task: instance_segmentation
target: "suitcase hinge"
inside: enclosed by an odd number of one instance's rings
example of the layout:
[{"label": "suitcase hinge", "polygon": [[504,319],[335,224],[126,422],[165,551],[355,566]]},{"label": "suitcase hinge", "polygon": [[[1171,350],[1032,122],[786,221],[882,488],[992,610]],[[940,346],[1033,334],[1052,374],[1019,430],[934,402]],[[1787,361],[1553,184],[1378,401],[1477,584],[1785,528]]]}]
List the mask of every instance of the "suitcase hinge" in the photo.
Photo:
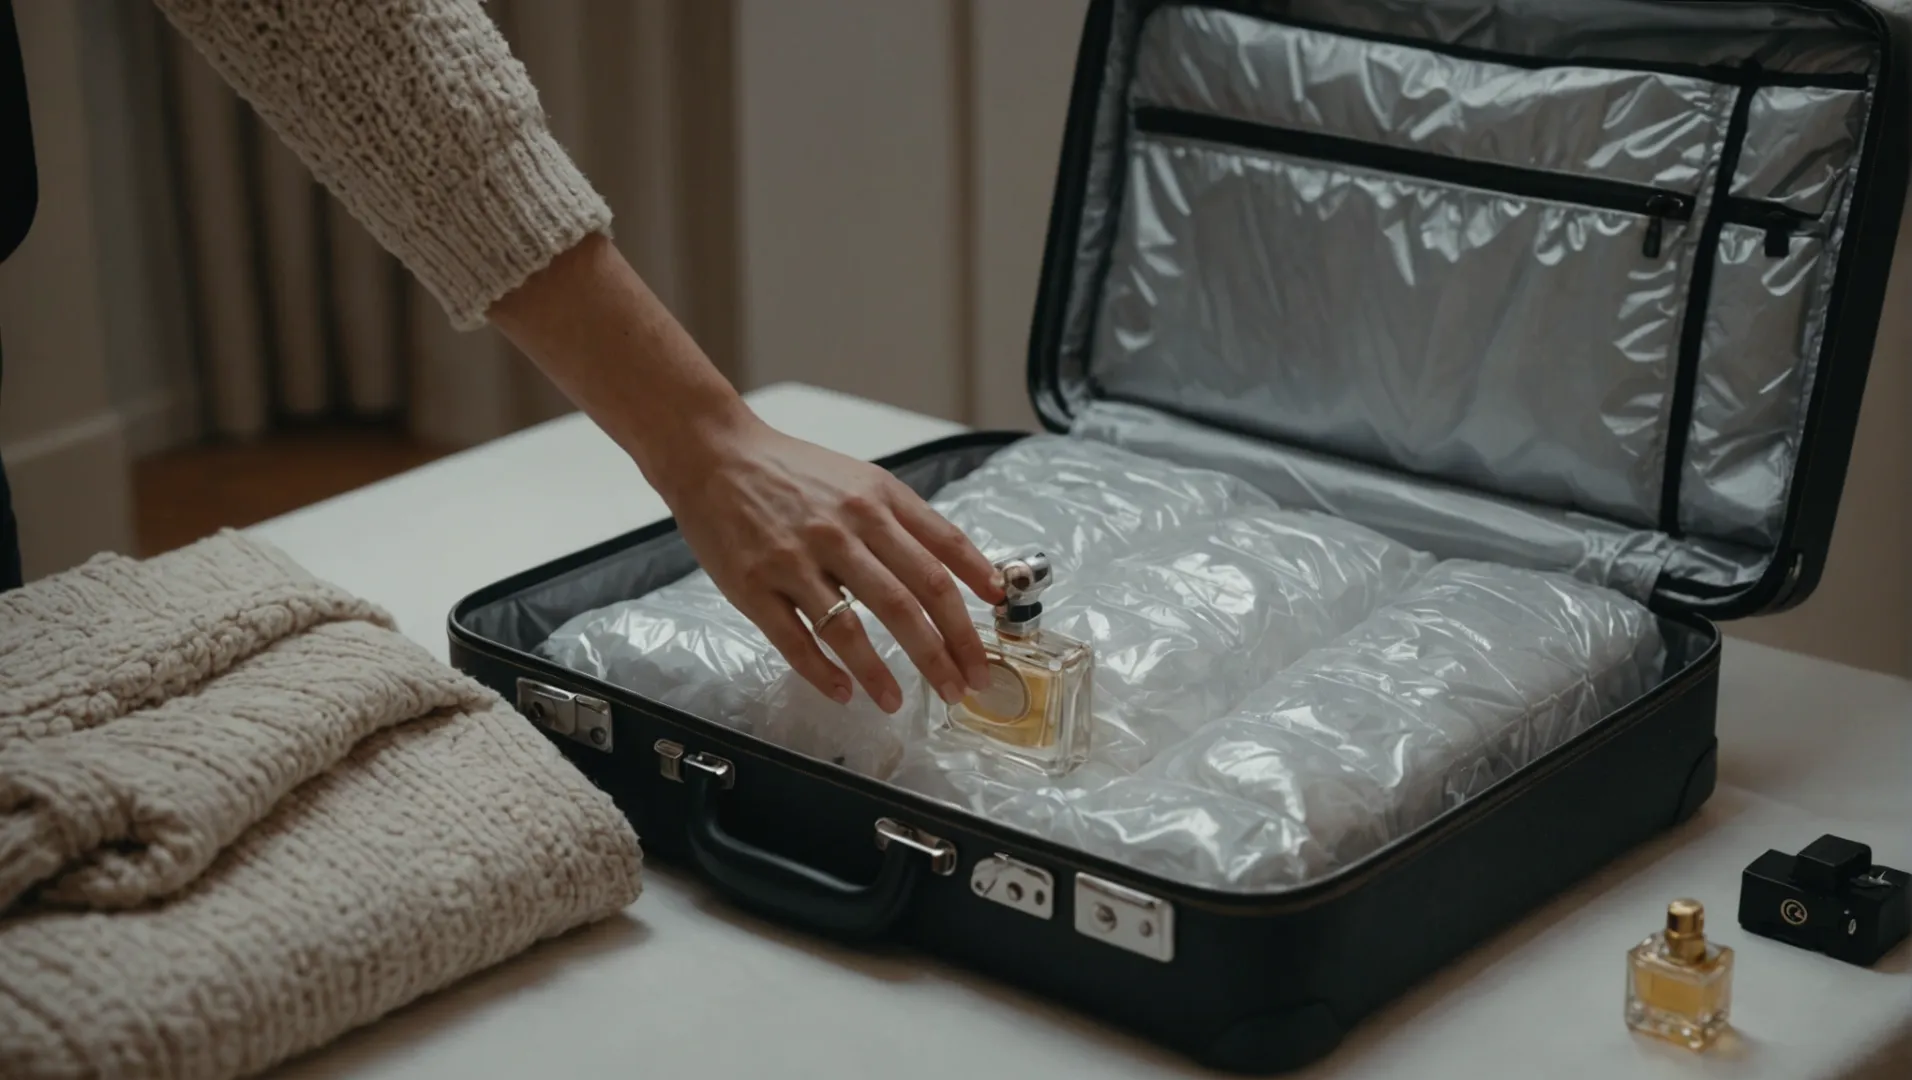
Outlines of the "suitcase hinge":
[{"label": "suitcase hinge", "polygon": [[1173,908],[1168,902],[1090,875],[1078,873],[1075,879],[1074,901],[1075,927],[1079,933],[1161,962],[1170,962],[1174,957]]},{"label": "suitcase hinge", "polygon": [[517,685],[517,707],[535,726],[599,750],[609,752],[613,747],[611,710],[608,703],[598,698],[574,693],[527,678],[519,678]]}]

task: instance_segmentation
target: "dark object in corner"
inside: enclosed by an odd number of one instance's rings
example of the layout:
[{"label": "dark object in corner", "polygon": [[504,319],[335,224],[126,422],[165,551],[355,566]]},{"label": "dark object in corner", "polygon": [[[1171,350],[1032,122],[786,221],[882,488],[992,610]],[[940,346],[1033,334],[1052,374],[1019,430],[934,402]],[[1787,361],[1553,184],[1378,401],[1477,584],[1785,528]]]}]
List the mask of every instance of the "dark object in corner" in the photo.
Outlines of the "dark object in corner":
[{"label": "dark object in corner", "polygon": [[0,170],[0,262],[4,262],[23,241],[35,216],[37,208],[37,174],[23,64],[10,0],[0,0],[0,162],[5,164]]},{"label": "dark object in corner", "polygon": [[1869,846],[1827,833],[1794,856],[1770,849],[1744,869],[1738,916],[1741,927],[1749,932],[1861,966],[1871,966],[1907,936],[1912,926],[1912,873],[1873,864]]},{"label": "dark object in corner", "polygon": [[[0,0],[0,263],[4,263],[24,240],[37,211],[37,177],[23,63],[10,0]],[[0,462],[0,593],[20,585],[23,578],[18,536],[4,464]],[[0,358],[0,380],[4,379],[4,360]]]}]

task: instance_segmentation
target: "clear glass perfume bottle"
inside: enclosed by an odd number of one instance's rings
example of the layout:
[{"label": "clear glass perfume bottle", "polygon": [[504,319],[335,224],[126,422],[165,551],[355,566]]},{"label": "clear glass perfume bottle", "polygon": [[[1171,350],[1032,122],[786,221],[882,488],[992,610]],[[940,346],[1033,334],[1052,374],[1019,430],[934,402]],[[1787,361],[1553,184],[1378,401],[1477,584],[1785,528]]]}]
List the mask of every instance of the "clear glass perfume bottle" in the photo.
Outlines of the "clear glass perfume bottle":
[{"label": "clear glass perfume bottle", "polygon": [[977,624],[989,655],[991,686],[944,707],[938,698],[945,732],[980,744],[993,752],[1051,774],[1067,773],[1087,759],[1091,733],[1093,650],[1085,643],[1041,628],[1041,595],[1054,581],[1047,555],[1039,552],[998,561],[996,565],[1004,580],[1005,601],[994,609],[993,625]]},{"label": "clear glass perfume bottle", "polygon": [[1704,909],[1697,900],[1679,899],[1668,905],[1665,929],[1647,938],[1629,951],[1625,1017],[1629,1028],[1701,1050],[1711,1045],[1728,1026],[1734,958],[1733,949],[1709,942],[1704,935]]}]

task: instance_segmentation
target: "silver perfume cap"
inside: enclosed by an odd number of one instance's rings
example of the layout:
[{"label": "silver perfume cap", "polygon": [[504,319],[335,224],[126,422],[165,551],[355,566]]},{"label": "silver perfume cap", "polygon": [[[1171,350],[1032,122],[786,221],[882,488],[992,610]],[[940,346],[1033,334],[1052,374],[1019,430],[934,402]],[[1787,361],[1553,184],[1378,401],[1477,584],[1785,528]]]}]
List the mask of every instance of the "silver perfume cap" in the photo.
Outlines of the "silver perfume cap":
[{"label": "silver perfume cap", "polygon": [[1038,625],[1043,610],[1039,597],[1052,584],[1053,574],[1050,562],[1045,552],[1037,552],[1001,559],[994,564],[1003,579],[1004,601],[993,608],[999,631],[1015,634],[1027,633]]}]

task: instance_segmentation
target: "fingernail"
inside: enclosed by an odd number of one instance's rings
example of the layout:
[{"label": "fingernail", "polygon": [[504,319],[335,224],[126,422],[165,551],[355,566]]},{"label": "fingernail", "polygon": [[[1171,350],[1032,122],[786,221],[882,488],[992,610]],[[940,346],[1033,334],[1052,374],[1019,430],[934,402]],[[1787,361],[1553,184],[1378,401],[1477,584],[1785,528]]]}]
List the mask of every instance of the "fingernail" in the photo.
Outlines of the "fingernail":
[{"label": "fingernail", "polygon": [[837,703],[846,705],[850,703],[853,695],[853,691],[850,687],[843,685],[836,685],[831,692],[831,696]]},{"label": "fingernail", "polygon": [[900,692],[886,689],[879,704],[885,713],[894,713],[902,706]]},{"label": "fingernail", "polygon": [[944,701],[948,704],[954,705],[961,701],[965,695],[964,689],[958,684],[954,682],[944,683],[939,688],[939,692]]},{"label": "fingernail", "polygon": [[991,683],[989,670],[987,665],[978,663],[969,667],[966,674],[970,687],[978,692],[988,690]]}]

